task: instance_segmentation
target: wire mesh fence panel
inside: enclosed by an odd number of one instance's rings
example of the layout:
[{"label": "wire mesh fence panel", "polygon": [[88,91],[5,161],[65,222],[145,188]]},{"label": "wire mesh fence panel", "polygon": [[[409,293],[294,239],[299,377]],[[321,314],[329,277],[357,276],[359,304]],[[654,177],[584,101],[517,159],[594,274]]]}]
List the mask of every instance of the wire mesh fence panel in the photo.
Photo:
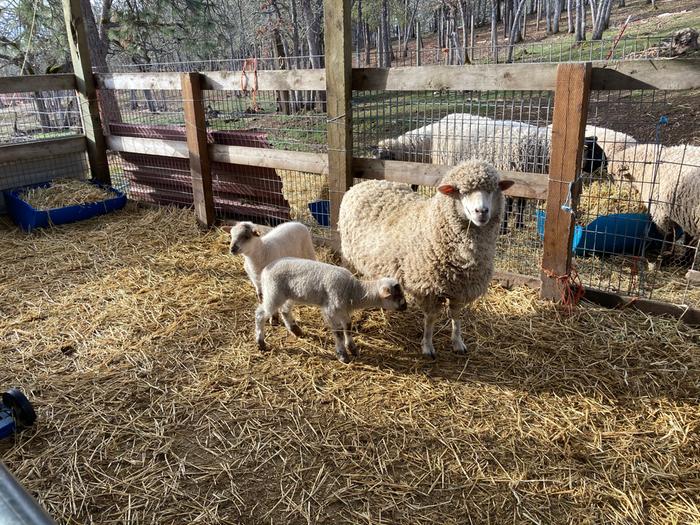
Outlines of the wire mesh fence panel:
[{"label": "wire mesh fence panel", "polygon": [[253,131],[265,134],[267,140],[273,149],[322,153],[327,151],[326,114],[325,92],[294,90],[286,91],[258,91],[255,95],[238,91],[205,91],[205,112],[208,129],[226,131]]},{"label": "wire mesh fence panel", "polygon": [[449,65],[515,63],[552,63],[615,60],[649,59],[672,56],[674,51],[668,43],[669,39],[659,36],[635,36],[623,37],[617,43],[613,37],[576,43],[573,36],[568,35],[554,41],[538,41],[513,44],[498,43],[494,46],[490,42],[481,40],[473,45],[468,40],[465,46],[461,37],[458,45],[436,46],[434,42],[427,45],[418,45],[414,36],[400,45],[394,45],[390,53],[374,48],[353,49],[353,67],[399,67],[429,65]]},{"label": "wire mesh fence panel", "polygon": [[109,64],[109,72],[94,66],[93,71],[97,73],[111,72],[116,73],[155,72],[238,71],[251,66],[251,60],[255,60],[255,67],[259,70],[302,69],[324,68],[325,55],[306,55],[279,57],[262,56],[242,58],[215,58],[199,60],[190,60],[184,61],[178,58],[176,54],[171,55],[161,54],[158,60],[155,60],[148,64],[134,64],[122,57],[113,57]]},{"label": "wire mesh fence panel", "polygon": [[574,263],[584,284],[602,290],[694,306],[700,305],[700,288],[685,276],[697,267],[698,203],[700,199],[700,147],[686,144],[700,138],[691,126],[686,125],[687,116],[682,103],[689,94],[681,92],[637,91],[633,92],[594,92],[591,101],[587,134],[596,137],[607,158],[606,168],[583,178],[582,194],[576,215],[576,233],[574,237]]},{"label": "wire mesh fence panel", "polygon": [[0,144],[21,142],[81,134],[82,130],[81,118],[78,100],[74,91],[53,91],[49,92],[23,93],[0,95]]},{"label": "wire mesh fence panel", "polygon": [[4,163],[0,164],[0,214],[6,211],[2,190],[17,188],[63,178],[87,179],[90,173],[87,157],[85,153],[72,153],[70,154]]}]

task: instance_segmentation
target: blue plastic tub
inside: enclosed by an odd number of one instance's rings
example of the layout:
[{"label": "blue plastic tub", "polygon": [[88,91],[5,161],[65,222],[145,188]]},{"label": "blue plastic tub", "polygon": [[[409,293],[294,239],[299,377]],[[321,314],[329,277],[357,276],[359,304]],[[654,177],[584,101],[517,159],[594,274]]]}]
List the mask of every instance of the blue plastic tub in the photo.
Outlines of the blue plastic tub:
[{"label": "blue plastic tub", "polygon": [[312,215],[319,225],[326,227],[330,226],[330,200],[318,200],[308,204],[308,207]]},{"label": "blue plastic tub", "polygon": [[[646,249],[660,246],[664,236],[654,225],[649,214],[612,214],[598,217],[585,227],[576,224],[572,244],[572,249],[577,255],[612,254],[638,256],[642,255]],[[536,214],[538,235],[543,239],[546,214],[545,210],[537,210]]]},{"label": "blue plastic tub", "polygon": [[101,215],[123,208],[127,199],[124,194],[108,186],[88,181],[113,193],[114,197],[102,201],[41,211],[35,209],[29,204],[20,198],[19,194],[26,189],[51,186],[51,182],[31,185],[4,191],[4,195],[8,212],[15,223],[28,233],[36,228],[75,222]]}]

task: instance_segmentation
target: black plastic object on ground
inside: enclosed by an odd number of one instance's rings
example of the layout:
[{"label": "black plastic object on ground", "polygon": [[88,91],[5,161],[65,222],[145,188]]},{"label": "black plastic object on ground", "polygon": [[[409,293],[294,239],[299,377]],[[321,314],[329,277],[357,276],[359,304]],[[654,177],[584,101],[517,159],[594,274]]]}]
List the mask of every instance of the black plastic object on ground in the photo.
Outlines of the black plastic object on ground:
[{"label": "black plastic object on ground", "polygon": [[0,463],[0,525],[57,525],[31,496],[24,489],[2,463]]}]

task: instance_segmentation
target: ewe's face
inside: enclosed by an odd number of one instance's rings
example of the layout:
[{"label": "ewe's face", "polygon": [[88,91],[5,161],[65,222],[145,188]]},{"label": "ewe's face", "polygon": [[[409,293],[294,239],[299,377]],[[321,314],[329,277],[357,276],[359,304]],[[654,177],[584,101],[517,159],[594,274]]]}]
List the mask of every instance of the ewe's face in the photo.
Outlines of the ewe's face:
[{"label": "ewe's face", "polygon": [[395,278],[385,278],[380,280],[378,284],[379,288],[379,294],[382,300],[381,308],[388,310],[396,310],[403,311],[407,309],[407,305],[402,287]]},{"label": "ewe's face", "polygon": [[251,242],[258,238],[260,234],[252,223],[244,222],[245,223],[240,223],[231,229],[231,233],[230,250],[231,254],[236,255],[243,253],[250,249]]},{"label": "ewe's face", "polygon": [[476,226],[483,226],[489,223],[496,210],[494,208],[500,204],[500,193],[513,185],[513,181],[504,180],[499,182],[497,191],[492,191],[476,190],[465,194],[461,192],[455,187],[451,185],[445,184],[439,186],[437,190],[446,195],[459,199],[465,218],[470,221]]}]

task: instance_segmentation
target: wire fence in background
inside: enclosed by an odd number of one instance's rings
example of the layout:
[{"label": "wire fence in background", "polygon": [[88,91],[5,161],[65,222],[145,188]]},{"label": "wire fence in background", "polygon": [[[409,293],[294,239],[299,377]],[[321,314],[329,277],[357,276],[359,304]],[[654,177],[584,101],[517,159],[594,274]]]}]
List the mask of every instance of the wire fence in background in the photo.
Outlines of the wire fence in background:
[{"label": "wire fence in background", "polygon": [[81,115],[77,97],[74,91],[52,91],[50,92],[24,93],[9,94],[0,96],[0,144],[15,143],[73,135],[82,133]]}]

